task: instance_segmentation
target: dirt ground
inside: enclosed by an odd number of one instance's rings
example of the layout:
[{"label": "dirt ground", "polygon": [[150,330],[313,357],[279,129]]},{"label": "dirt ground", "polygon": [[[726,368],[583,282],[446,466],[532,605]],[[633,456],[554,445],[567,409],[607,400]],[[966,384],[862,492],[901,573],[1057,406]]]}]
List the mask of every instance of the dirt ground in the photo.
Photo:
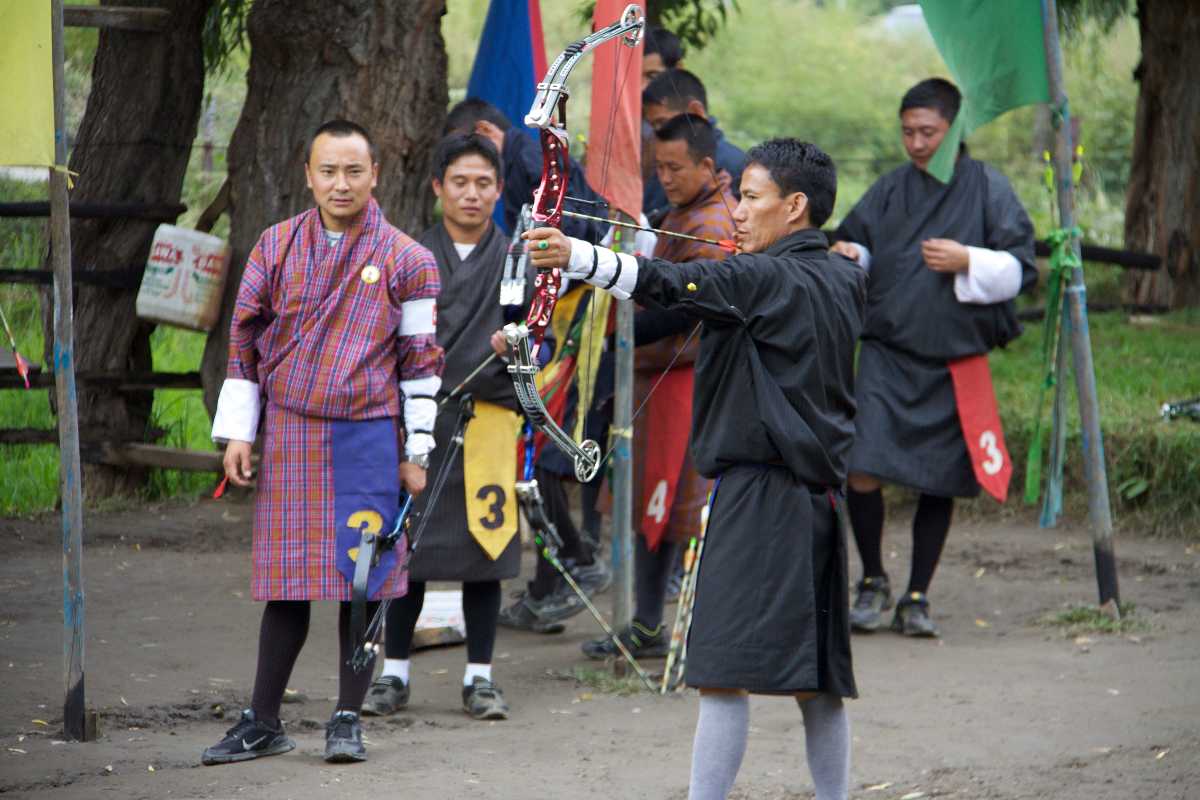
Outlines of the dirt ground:
[{"label": "dirt ground", "polygon": [[[249,600],[249,504],[224,501],[88,515],[85,550],[87,698],[102,715],[101,739],[90,743],[62,743],[62,600],[59,519],[0,522],[0,794],[16,798],[357,798],[369,796],[436,798],[685,798],[697,696],[616,695],[574,680],[573,668],[594,666],[579,653],[579,642],[598,633],[590,617],[578,616],[559,637],[501,631],[494,673],[514,709],[508,722],[472,722],[459,710],[463,647],[423,651],[414,658],[413,706],[395,718],[367,721],[369,763],[335,768],[322,762],[323,730],[336,691],[333,605],[320,607],[291,683],[308,701],[283,706],[285,720],[299,747],[290,754],[239,765],[202,768],[199,753],[221,736],[251,691],[260,607]],[[913,642],[886,632],[853,640],[861,698],[849,704],[854,741],[852,797],[879,800],[927,798],[1200,799],[1200,545],[1122,538],[1117,544],[1122,592],[1146,627],[1132,634],[1072,637],[1036,621],[1068,604],[1095,601],[1090,544],[1083,530],[1041,531],[1031,524],[968,520],[954,530],[931,594],[943,639]],[[750,746],[733,796],[777,800],[811,797],[800,714],[790,700],[757,698],[752,703]],[[893,577],[907,575],[907,514],[896,513],[886,541]]]}]

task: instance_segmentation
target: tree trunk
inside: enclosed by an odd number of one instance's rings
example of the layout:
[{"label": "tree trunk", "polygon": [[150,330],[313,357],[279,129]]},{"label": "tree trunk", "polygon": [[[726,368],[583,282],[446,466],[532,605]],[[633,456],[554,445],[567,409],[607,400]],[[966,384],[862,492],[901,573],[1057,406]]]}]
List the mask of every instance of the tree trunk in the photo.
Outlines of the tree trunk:
[{"label": "tree trunk", "polygon": [[[68,166],[77,175],[71,196],[72,202],[178,204],[197,126],[204,80],[200,34],[211,0],[118,0],[124,6],[156,6],[171,11],[171,25],[161,34],[101,29],[93,67],[92,86]],[[136,290],[77,287],[74,305],[76,340],[74,347],[77,371],[151,371],[150,337],[153,326],[135,319]],[[95,220],[75,219],[71,225],[72,256],[75,269],[114,270],[145,263],[157,223],[123,219]],[[79,428],[84,439],[143,440],[150,421],[153,392],[122,393],[110,388],[90,388],[85,384],[78,389]],[[89,500],[133,492],[144,484],[145,471],[91,465],[85,466],[83,487]],[[53,363],[52,307],[43,302],[47,363]]]},{"label": "tree trunk", "polygon": [[1182,308],[1200,305],[1200,84],[1195,80],[1200,71],[1200,4],[1186,0],[1139,0],[1137,10],[1141,42],[1141,60],[1134,77],[1140,82],[1131,173],[1127,196],[1125,223],[1125,248],[1149,251],[1162,256],[1163,268],[1156,272],[1133,271],[1130,279],[1131,301],[1137,304]]},{"label": "tree trunk", "polygon": [[433,195],[428,185],[431,153],[440,136],[448,101],[446,52],[440,30],[445,0],[256,0],[247,23],[251,51],[247,98],[228,150],[232,259],[220,320],[208,338],[202,368],[206,403],[211,413],[225,375],[230,318],[245,260],[263,229],[313,206],[302,168],[309,137],[324,121],[343,117],[366,127],[375,142],[381,170],[375,195],[389,221],[416,237],[432,222]]}]

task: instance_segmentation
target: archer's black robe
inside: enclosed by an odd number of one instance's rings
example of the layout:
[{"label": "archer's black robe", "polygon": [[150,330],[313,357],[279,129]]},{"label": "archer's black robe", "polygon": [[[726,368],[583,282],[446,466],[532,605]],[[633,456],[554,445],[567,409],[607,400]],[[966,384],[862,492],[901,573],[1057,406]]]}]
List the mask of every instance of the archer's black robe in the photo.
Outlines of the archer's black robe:
[{"label": "archer's black robe", "polygon": [[930,238],[948,238],[965,245],[1010,252],[1022,266],[1022,292],[1036,283],[1033,225],[1006,178],[992,167],[963,155],[949,184],[942,184],[910,163],[878,179],[839,226],[834,238],[864,244],[871,252],[868,285],[867,318],[858,362],[856,436],[849,469],[937,496],[970,497],[980,493],[961,430],[948,361],[1002,347],[1021,333],[1012,301],[989,304],[964,304],[954,296],[954,275],[929,270],[921,256],[921,242]]},{"label": "archer's black robe", "polygon": [[812,229],[790,234],[762,253],[678,264],[641,258],[634,300],[644,305],[662,305],[685,312],[703,321],[695,378],[691,452],[699,473],[717,480],[699,572],[685,677],[690,686],[782,693],[816,690],[849,697],[856,694],[849,646],[846,545],[833,508],[846,474],[846,461],[854,431],[853,354],[863,321],[865,273],[854,263],[828,252],[826,236]]},{"label": "archer's black robe", "polygon": [[[499,304],[499,285],[505,268],[508,240],[494,223],[465,261],[460,258],[444,225],[438,223],[424,233],[419,241],[433,252],[437,262],[442,289],[437,302],[437,339],[446,354],[439,401],[455,388],[492,353],[490,335],[504,326],[506,309]],[[493,561],[469,533],[466,513],[463,453],[459,450],[442,491],[409,566],[410,581],[488,581],[517,577],[520,569],[520,537],[515,535],[498,558]],[[479,401],[486,401],[520,412],[514,388],[504,362],[496,358],[462,389]],[[436,444],[427,470],[429,490],[445,458],[451,452],[451,439],[459,409],[457,396],[440,407],[434,433]],[[423,511],[430,494],[428,490],[414,500],[414,510]],[[531,267],[526,274],[526,299],[530,295],[535,272]]]}]

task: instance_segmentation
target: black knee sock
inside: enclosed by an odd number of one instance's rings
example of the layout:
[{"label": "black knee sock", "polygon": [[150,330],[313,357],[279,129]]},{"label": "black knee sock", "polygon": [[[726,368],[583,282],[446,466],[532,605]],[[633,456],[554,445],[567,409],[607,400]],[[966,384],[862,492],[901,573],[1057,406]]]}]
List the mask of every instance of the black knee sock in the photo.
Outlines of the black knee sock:
[{"label": "black knee sock", "polygon": [[264,609],[261,625],[256,677],[251,703],[251,708],[259,720],[270,724],[278,721],[281,702],[296,660],[305,642],[309,626],[310,614],[310,601],[268,601]]},{"label": "black knee sock", "polygon": [[423,606],[426,583],[410,581],[407,594],[403,597],[392,601],[389,606],[386,621],[385,657],[389,659],[409,659],[415,627]]},{"label": "black knee sock", "polygon": [[493,655],[497,630],[497,623],[502,597],[500,581],[463,582],[462,607],[465,621],[468,657],[468,663],[477,664],[491,664]]},{"label": "black knee sock", "polygon": [[645,627],[652,630],[662,624],[667,582],[678,559],[679,544],[661,540],[656,551],[649,550],[645,536],[635,535],[634,561],[635,565],[635,619]]},{"label": "black knee sock", "polygon": [[[338,629],[339,641],[339,693],[337,710],[349,710],[359,714],[364,699],[372,679],[375,661],[373,655],[369,664],[360,671],[356,672],[349,662],[357,645],[356,632],[351,629],[351,602],[340,602],[339,607]],[[366,602],[365,614],[368,621],[377,612],[379,601]]]},{"label": "black knee sock", "polygon": [[917,510],[913,522],[913,551],[908,592],[926,592],[936,569],[944,546],[951,522],[954,499],[922,494],[919,499]]},{"label": "black knee sock", "polygon": [[881,488],[871,492],[861,493],[849,488],[847,495],[847,506],[855,540],[863,566],[863,577],[877,577],[886,575],[882,561],[882,540],[885,512],[884,501]]}]

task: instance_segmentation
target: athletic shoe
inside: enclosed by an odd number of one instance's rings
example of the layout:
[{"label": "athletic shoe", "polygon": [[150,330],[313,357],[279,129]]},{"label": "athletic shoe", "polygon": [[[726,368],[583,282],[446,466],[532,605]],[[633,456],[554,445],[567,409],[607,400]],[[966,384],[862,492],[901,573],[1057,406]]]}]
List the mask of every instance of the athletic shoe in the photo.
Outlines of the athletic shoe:
[{"label": "athletic shoe", "polygon": [[585,609],[583,604],[566,585],[539,600],[531,597],[528,592],[521,592],[515,602],[499,611],[498,624],[505,627],[545,634],[556,634],[565,631],[565,625],[561,622]]},{"label": "athletic shoe", "polygon": [[898,602],[891,626],[892,630],[908,636],[931,638],[939,637],[938,630],[929,616],[929,605],[926,595],[920,592],[910,592]]},{"label": "athletic shoe", "polygon": [[464,686],[462,692],[464,711],[473,718],[479,720],[507,720],[509,708],[498,686],[481,676],[476,676],[470,685]]},{"label": "athletic shoe", "polygon": [[245,708],[238,723],[227,731],[224,738],[214,746],[205,750],[202,756],[202,764],[212,765],[239,762],[267,756],[285,753],[295,748],[295,742],[286,736],[281,721],[272,727],[258,721],[253,711]]},{"label": "athletic shoe", "polygon": [[373,681],[363,704],[362,711],[362,716],[384,716],[392,714],[407,708],[410,697],[410,686],[397,676],[383,675]]},{"label": "athletic shoe", "polygon": [[849,619],[852,630],[860,632],[873,632],[879,629],[883,623],[882,612],[892,607],[892,599],[889,582],[886,576],[865,577],[857,586],[858,593],[854,604],[849,613]]},{"label": "athletic shoe", "polygon": [[[664,625],[660,624],[656,629],[649,629],[635,619],[631,626],[619,634],[621,641],[635,659],[663,657],[667,655],[669,645]],[[620,652],[612,637],[582,642],[581,648],[584,654],[591,658],[600,660],[613,656],[619,656]]]},{"label": "athletic shoe", "polygon": [[[564,563],[567,568],[582,590],[590,597],[604,592],[610,587],[613,577],[611,568],[605,560],[597,557],[590,564],[582,565],[568,562]],[[569,587],[565,587],[569,593]]]},{"label": "athletic shoe", "polygon": [[324,761],[331,763],[353,763],[367,760],[367,754],[362,739],[362,730],[358,714],[348,710],[337,710],[326,725],[326,743]]}]

